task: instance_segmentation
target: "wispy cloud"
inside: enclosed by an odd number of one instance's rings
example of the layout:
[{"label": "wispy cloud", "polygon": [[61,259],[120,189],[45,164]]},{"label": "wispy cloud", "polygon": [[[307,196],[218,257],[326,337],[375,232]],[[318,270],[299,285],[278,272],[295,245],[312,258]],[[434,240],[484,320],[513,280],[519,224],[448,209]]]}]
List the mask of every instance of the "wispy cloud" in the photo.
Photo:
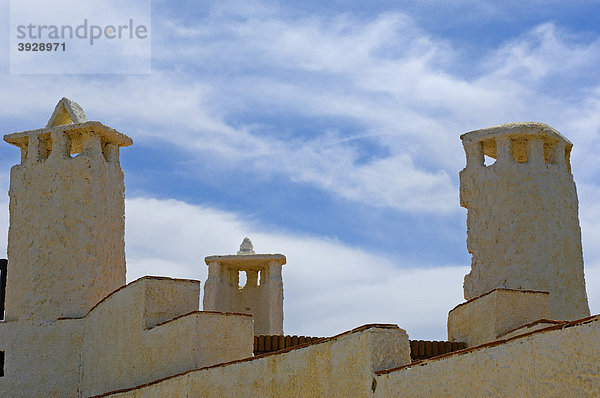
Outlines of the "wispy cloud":
[{"label": "wispy cloud", "polygon": [[[580,103],[594,104],[598,99],[598,79],[573,79],[599,66],[598,42],[570,35],[550,24],[541,25],[476,59],[462,59],[450,41],[426,33],[405,13],[384,13],[373,19],[358,19],[348,14],[294,18],[253,2],[246,14],[221,4],[195,24],[165,19],[155,14],[155,74],[109,80],[66,77],[25,79],[3,76],[3,86],[16,95],[1,100],[4,116],[20,117],[37,113],[65,94],[71,96],[115,126],[125,123],[137,140],[167,141],[196,158],[210,158],[215,168],[241,168],[261,175],[278,174],[294,182],[309,183],[328,193],[373,206],[444,214],[456,210],[456,173],[464,161],[458,135],[464,131],[510,120],[541,120],[569,130],[563,133],[589,141],[590,127],[599,131],[596,119],[582,127],[581,120],[590,120],[590,113],[583,113]],[[572,84],[578,101],[558,97],[546,90],[558,84],[556,80]],[[478,76],[461,76],[459,65],[466,62],[480,65]],[[362,157],[367,146],[376,146],[384,150]],[[359,142],[345,139],[358,133],[366,138]],[[301,131],[293,124],[297,122],[306,125]],[[339,125],[353,125],[350,132]]]}]

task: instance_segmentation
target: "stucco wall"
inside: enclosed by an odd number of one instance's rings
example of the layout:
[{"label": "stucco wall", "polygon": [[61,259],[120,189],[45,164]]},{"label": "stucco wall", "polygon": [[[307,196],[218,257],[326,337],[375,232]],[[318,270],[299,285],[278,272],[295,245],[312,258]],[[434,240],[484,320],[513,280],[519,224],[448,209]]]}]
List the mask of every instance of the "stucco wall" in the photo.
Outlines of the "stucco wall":
[{"label": "stucco wall", "polygon": [[0,322],[0,351],[5,351],[5,375],[0,378],[0,397],[75,397],[80,396],[78,387],[80,362],[79,355],[83,339],[83,320],[60,320],[52,323],[36,323],[19,321],[5,322]]},{"label": "stucco wall", "polygon": [[294,348],[279,354],[269,354],[249,360],[194,371],[147,386],[109,395],[113,397],[142,397],[146,398],[171,397],[278,397],[286,396],[295,397],[370,397],[374,371],[404,364],[410,363],[410,349],[407,333],[394,325],[375,325],[358,328],[350,332],[301,348]]},{"label": "stucco wall", "polygon": [[82,390],[84,397],[112,390],[134,386],[188,370],[252,356],[253,344],[253,324],[250,316],[239,314],[206,313],[198,312],[200,285],[199,281],[146,277],[134,282],[103,300],[88,316],[85,323],[85,338],[82,353]]},{"label": "stucco wall", "polygon": [[374,397],[564,397],[598,397],[600,390],[600,317],[596,316],[581,323],[555,326],[529,335],[523,335],[507,341],[485,345],[439,358],[425,361],[387,373],[380,374],[375,377],[377,384]]},{"label": "stucco wall", "polygon": [[36,322],[16,321],[0,322],[0,350],[5,352],[5,376],[0,378],[0,396],[22,396],[85,397],[117,389],[130,387],[182,372],[223,362],[251,357],[253,353],[253,322],[250,316],[242,314],[198,312],[200,281],[150,277],[144,277],[114,292],[94,307],[86,317],[75,319],[61,319],[54,322]]},{"label": "stucco wall", "polygon": [[549,318],[550,314],[550,301],[548,292],[523,291],[504,289],[496,289],[491,292],[457,306],[448,313],[448,341],[466,342],[467,348],[496,340],[502,334],[519,327],[540,319]]}]

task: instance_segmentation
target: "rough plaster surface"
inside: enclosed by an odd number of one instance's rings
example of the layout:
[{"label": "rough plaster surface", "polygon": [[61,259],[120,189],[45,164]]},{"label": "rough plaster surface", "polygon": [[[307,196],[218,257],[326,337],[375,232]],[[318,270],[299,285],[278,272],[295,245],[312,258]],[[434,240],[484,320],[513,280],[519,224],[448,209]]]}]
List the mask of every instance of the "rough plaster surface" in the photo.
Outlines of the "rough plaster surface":
[{"label": "rough plaster surface", "polygon": [[568,321],[556,321],[545,319],[541,319],[530,323],[511,330],[498,336],[499,339],[509,339],[521,335],[529,333],[546,328],[557,325],[563,325],[568,323]]},{"label": "rough plaster surface", "polygon": [[200,283],[196,281],[145,277],[116,292],[103,301],[86,317],[84,346],[82,352],[82,390],[84,397],[112,390],[134,386],[188,370],[252,356],[253,346],[253,325],[251,317],[239,314],[222,314],[198,312]]},{"label": "rough plaster surface", "polygon": [[[85,315],[94,304],[125,283],[124,220],[124,196],[123,173],[119,163],[118,148],[129,143],[128,138],[97,122],[89,122],[4,136],[6,141],[20,147],[22,152],[22,162],[11,169],[10,192],[10,223],[8,239],[8,254],[10,262],[10,273],[6,296],[6,319],[41,319],[50,321],[62,317],[79,317]],[[70,156],[76,145],[80,152],[76,157]]]},{"label": "rough plaster surface", "polygon": [[80,352],[83,340],[83,320],[60,320],[53,322],[9,321],[0,323],[0,350],[5,352],[5,376],[0,378],[0,397],[80,397],[79,381],[80,369]]},{"label": "rough plaster surface", "polygon": [[450,311],[448,317],[448,341],[465,342],[468,348],[496,340],[500,335],[516,328],[538,320],[548,318],[550,314],[550,301],[548,292],[522,291],[503,289],[496,289],[489,293],[459,305]]},{"label": "rough plaster surface", "polygon": [[143,277],[114,292],[92,309],[86,317],[75,319],[61,319],[53,322],[9,321],[0,323],[0,350],[6,352],[5,376],[0,378],[0,396],[25,396],[86,397],[117,389],[127,388],[189,370],[253,356],[253,323],[251,317],[243,314],[229,314],[202,312],[198,311],[200,285],[198,281],[150,277]]},{"label": "rough plaster surface", "polygon": [[293,349],[283,353],[267,355],[250,360],[194,371],[147,386],[111,395],[113,397],[210,397],[370,397],[372,393],[373,373],[378,370],[410,363],[410,348],[407,333],[393,325],[370,326],[297,349]]},{"label": "rough plaster surface", "polygon": [[[572,144],[552,128],[542,123],[513,123],[467,133],[461,136],[467,157],[467,165],[460,173],[460,204],[467,209],[467,247],[472,256],[471,272],[465,277],[464,286],[465,299],[471,299],[497,288],[546,291],[550,293],[551,319],[570,320],[590,315],[585,288],[577,195],[569,163],[569,156]],[[484,154],[498,160],[492,165],[484,166]]]},{"label": "rough plaster surface", "polygon": [[586,323],[563,327],[559,326],[519,337],[508,341],[475,348],[436,359],[429,360],[396,370],[377,375],[374,397],[543,397],[598,397],[600,389],[600,344],[600,320],[596,317]]},{"label": "rough plaster surface", "polygon": [[[283,334],[283,282],[281,273],[282,265],[286,263],[286,257],[280,254],[255,254],[249,239],[245,238],[237,255],[215,256],[206,257],[205,261],[209,268],[208,278],[204,287],[203,310],[208,311],[233,312],[245,313],[252,315],[254,319],[254,334],[259,335],[263,334],[268,335]],[[239,272],[246,272],[247,279],[245,286],[239,286]]]}]

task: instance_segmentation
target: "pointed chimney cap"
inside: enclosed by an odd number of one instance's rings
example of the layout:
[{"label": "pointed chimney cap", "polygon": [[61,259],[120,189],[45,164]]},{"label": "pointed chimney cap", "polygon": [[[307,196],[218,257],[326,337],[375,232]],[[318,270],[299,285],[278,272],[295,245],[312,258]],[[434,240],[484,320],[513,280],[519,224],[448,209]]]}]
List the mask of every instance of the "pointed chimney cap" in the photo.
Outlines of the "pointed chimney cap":
[{"label": "pointed chimney cap", "polygon": [[62,125],[82,123],[87,122],[88,120],[81,106],[75,102],[65,97],[63,97],[57,104],[46,126],[47,128]]},{"label": "pointed chimney cap", "polygon": [[245,237],[242,243],[241,243],[239,251],[238,250],[237,255],[251,255],[255,254],[254,248],[252,243],[250,239],[247,237]]}]

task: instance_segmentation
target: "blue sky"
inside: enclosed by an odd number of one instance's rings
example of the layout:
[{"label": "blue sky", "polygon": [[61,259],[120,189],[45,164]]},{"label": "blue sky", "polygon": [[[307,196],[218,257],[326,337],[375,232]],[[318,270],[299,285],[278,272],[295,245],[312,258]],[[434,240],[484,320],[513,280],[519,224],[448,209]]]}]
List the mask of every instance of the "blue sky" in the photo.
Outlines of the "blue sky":
[{"label": "blue sky", "polygon": [[[326,336],[368,322],[393,322],[406,329],[412,338],[445,338],[446,312],[462,300],[462,279],[471,261],[466,249],[465,210],[458,206],[458,172],[465,165],[459,134],[504,122],[527,120],[542,121],[558,129],[574,143],[573,172],[578,186],[589,299],[594,314],[600,310],[600,251],[597,246],[600,219],[598,163],[600,120],[600,1],[533,1],[529,2],[453,1],[295,1],[152,1],[152,73],[148,75],[20,75],[9,74],[8,1],[1,1],[3,56],[0,60],[0,125],[4,134],[44,126],[58,100],[65,95],[81,104],[90,120],[98,120],[134,138],[134,146],[122,150],[121,160],[126,175],[128,280],[149,273],[206,280],[205,255],[234,253],[245,235],[251,237],[258,252],[281,252],[289,258],[284,271],[286,332]],[[1,184],[7,189],[9,167],[18,161],[18,151],[6,144],[0,147]]]}]

